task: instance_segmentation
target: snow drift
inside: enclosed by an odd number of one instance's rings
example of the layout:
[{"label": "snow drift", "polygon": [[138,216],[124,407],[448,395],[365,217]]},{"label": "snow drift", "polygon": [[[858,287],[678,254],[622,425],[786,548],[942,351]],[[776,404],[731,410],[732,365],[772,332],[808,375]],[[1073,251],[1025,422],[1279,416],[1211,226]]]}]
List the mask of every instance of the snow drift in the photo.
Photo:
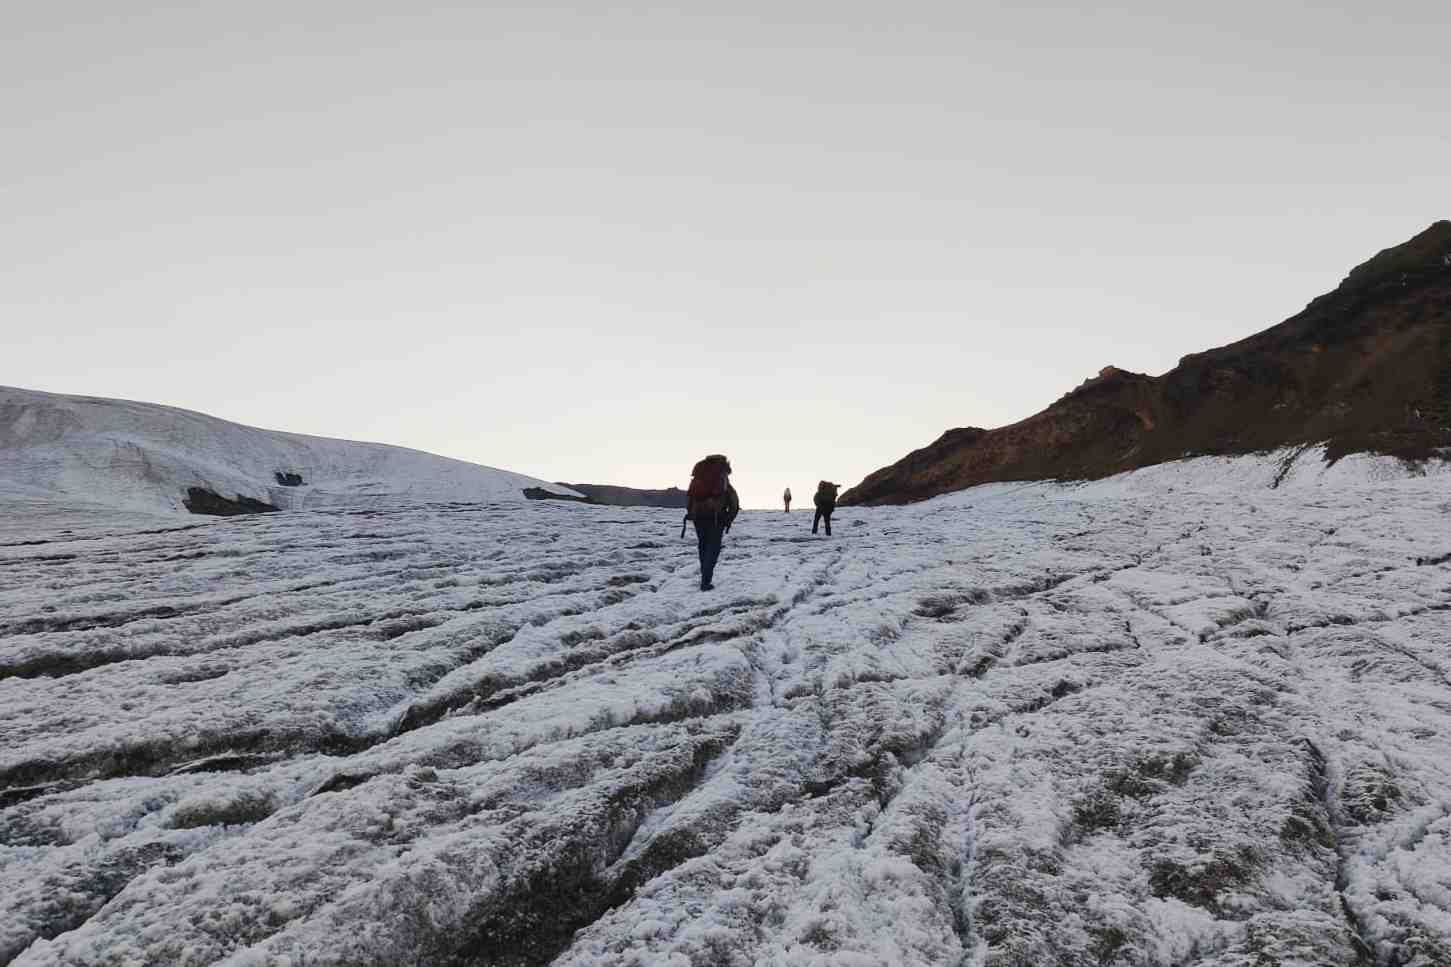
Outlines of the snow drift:
[{"label": "snow drift", "polygon": [[396,501],[475,501],[524,500],[523,489],[537,487],[553,493],[576,495],[566,487],[519,474],[401,447],[258,429],[186,410],[154,404],[40,392],[0,386],[0,495],[153,512],[182,512],[193,488],[233,502],[259,502],[282,510]]}]

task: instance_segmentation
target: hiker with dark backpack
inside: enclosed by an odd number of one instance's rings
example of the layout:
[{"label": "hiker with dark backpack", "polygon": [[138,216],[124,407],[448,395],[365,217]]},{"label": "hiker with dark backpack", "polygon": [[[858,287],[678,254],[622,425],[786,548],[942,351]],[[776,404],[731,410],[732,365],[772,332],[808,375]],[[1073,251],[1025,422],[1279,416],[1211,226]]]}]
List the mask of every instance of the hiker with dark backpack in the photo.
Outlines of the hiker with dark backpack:
[{"label": "hiker with dark backpack", "polygon": [[713,573],[721,551],[724,532],[729,530],[739,510],[739,498],[728,480],[732,469],[725,455],[713,454],[699,461],[692,470],[692,479],[688,491],[686,520],[693,521],[697,536],[701,573],[700,590],[711,590]]},{"label": "hiker with dark backpack", "polygon": [[824,520],[827,536],[831,536],[831,517],[834,512],[839,485],[825,480],[820,481],[814,499],[816,509],[812,528],[812,534],[818,533],[818,525]]}]

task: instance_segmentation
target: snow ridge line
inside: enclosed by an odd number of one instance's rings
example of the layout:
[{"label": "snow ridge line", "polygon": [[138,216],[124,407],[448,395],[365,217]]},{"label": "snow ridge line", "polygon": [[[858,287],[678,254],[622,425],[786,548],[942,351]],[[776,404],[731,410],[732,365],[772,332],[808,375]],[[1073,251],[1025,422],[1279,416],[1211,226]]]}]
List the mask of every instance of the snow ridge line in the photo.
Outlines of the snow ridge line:
[{"label": "snow ridge line", "polygon": [[[0,624],[0,637],[93,630],[101,628],[116,628],[147,619],[168,619],[187,616],[219,609],[260,597],[311,590],[331,586],[337,582],[329,580],[298,585],[266,592],[262,595],[254,593],[236,595],[190,605],[161,605],[120,612],[109,612],[65,618],[27,618]],[[0,667],[0,677],[4,677],[4,669]]]},{"label": "snow ridge line", "polygon": [[[611,640],[622,639],[631,642],[609,651],[582,649],[577,647],[589,641],[576,642],[569,651],[540,657],[534,665],[534,673],[523,679],[489,672],[466,685],[455,687],[437,696],[411,702],[401,714],[389,737],[394,737],[424,728],[456,714],[478,715],[501,708],[518,700],[567,683],[571,674],[604,666],[615,667],[713,641],[730,641],[750,633],[767,629],[775,622],[768,615],[740,627],[713,630],[718,622],[711,620],[685,623],[685,630],[674,633],[668,640],[661,641],[648,629],[627,629],[601,639],[607,646]],[[547,627],[547,624],[518,627],[511,635],[458,665],[463,669],[488,654],[513,642],[527,628]],[[725,607],[697,614],[691,617],[747,616],[755,614],[752,603],[744,607]]]}]

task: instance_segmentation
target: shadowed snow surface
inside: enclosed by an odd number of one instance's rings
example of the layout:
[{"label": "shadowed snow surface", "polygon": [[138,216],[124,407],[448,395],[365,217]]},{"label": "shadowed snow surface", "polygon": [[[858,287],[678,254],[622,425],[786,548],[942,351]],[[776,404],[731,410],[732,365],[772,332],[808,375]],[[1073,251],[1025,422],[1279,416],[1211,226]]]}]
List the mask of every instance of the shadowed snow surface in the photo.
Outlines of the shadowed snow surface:
[{"label": "shadowed snow surface", "polygon": [[833,539],[810,537],[809,514],[744,513],[727,539],[713,593],[699,593],[694,548],[673,511],[559,505],[434,504],[199,521],[49,509],[0,528],[0,962],[21,965],[1194,965],[1443,965],[1451,963],[1451,509],[1440,478],[1325,487],[1201,489],[1183,467],[1081,487],[994,485],[906,508],[839,509]]}]

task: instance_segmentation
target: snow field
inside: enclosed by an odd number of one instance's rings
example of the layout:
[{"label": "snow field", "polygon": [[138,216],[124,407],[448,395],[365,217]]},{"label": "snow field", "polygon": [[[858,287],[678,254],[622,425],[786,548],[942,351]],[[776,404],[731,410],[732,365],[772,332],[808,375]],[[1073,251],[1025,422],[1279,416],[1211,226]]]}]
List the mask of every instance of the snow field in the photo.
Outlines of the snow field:
[{"label": "snow field", "polygon": [[919,965],[1430,965],[1451,963],[1451,566],[1451,528],[1438,478],[1226,488],[1242,469],[1192,465],[1085,486],[994,485],[904,508],[839,511],[834,538],[809,536],[810,514],[745,513],[727,538],[714,593],[696,591],[696,556],[673,511],[556,505],[422,504],[206,521],[50,513],[0,540],[0,960],[20,965],[218,964]]},{"label": "snow field", "polygon": [[396,504],[401,501],[523,501],[526,487],[579,497],[567,488],[520,474],[401,447],[264,430],[186,410],[149,403],[48,393],[0,386],[0,497],[27,501],[29,513],[49,513],[46,504],[63,503],[130,513],[169,516],[183,512],[190,487],[204,488],[229,500],[244,497],[291,510]]}]

